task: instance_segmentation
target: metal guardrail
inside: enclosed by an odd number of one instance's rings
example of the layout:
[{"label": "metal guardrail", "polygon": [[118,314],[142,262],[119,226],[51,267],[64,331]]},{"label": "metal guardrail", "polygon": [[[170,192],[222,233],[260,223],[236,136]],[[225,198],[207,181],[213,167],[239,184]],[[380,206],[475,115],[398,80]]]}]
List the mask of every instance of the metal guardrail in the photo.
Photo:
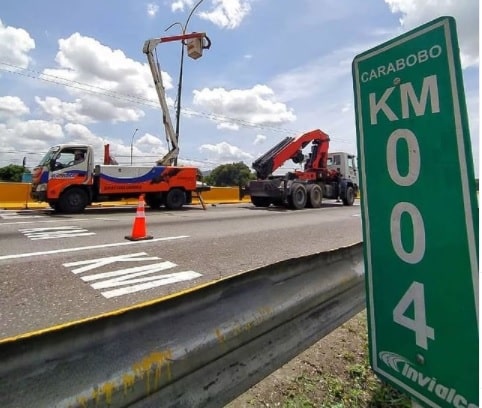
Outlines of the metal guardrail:
[{"label": "metal guardrail", "polygon": [[17,407],[165,407],[220,407],[232,400],[350,318],[365,307],[365,299],[362,243],[348,247],[284,261],[219,281],[181,295],[40,332],[0,341],[0,406],[4,408]]}]

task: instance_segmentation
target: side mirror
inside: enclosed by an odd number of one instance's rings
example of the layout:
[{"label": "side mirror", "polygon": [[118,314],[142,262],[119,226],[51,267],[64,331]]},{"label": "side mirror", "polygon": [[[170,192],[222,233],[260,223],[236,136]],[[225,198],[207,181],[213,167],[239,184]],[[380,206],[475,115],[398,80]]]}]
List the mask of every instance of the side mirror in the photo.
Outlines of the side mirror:
[{"label": "side mirror", "polygon": [[52,171],[56,170],[55,169],[55,163],[56,163],[55,159],[51,159],[49,163],[49,169]]}]

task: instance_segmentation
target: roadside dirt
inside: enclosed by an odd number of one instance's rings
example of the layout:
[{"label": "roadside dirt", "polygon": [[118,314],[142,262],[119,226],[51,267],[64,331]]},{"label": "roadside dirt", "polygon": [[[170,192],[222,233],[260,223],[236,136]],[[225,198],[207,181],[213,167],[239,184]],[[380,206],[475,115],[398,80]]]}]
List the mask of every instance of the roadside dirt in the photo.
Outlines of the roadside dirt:
[{"label": "roadside dirt", "polygon": [[383,384],[371,371],[368,361],[366,312],[363,311],[331,333],[310,348],[263,380],[225,407],[229,408],[261,407],[307,408],[311,407],[344,408],[368,407],[372,408],[399,407],[407,408],[411,406],[410,401],[390,387]]}]

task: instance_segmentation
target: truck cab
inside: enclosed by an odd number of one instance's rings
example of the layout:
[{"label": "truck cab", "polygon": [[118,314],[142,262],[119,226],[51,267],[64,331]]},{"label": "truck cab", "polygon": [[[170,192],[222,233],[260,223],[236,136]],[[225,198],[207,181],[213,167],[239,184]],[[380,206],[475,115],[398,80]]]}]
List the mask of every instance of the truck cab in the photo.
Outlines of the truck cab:
[{"label": "truck cab", "polygon": [[[93,147],[88,145],[66,144],[52,146],[32,172],[32,185],[31,196],[34,200],[48,202],[54,208],[63,205],[60,197],[63,192],[75,186],[84,186],[93,184],[92,176],[93,166]],[[85,199],[89,199],[87,194]]]},{"label": "truck cab", "polygon": [[359,186],[358,174],[357,169],[356,156],[345,152],[332,152],[328,154],[327,165],[328,170],[333,171],[337,171],[341,173],[342,177],[353,182],[354,185]]}]

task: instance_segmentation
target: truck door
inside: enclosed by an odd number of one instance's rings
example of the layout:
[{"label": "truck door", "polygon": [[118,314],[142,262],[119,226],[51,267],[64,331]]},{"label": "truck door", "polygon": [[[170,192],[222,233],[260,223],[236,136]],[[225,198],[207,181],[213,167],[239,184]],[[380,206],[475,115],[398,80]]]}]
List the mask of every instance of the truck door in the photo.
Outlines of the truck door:
[{"label": "truck door", "polygon": [[90,177],[88,148],[84,146],[82,147],[75,147],[69,146],[61,149],[50,162],[49,166],[50,168],[48,186],[48,200],[55,200],[59,198],[63,191],[72,186],[90,184],[91,182]]},{"label": "truck door", "polygon": [[354,155],[346,155],[346,177],[353,181],[354,184],[358,185],[358,177],[356,159]]}]

